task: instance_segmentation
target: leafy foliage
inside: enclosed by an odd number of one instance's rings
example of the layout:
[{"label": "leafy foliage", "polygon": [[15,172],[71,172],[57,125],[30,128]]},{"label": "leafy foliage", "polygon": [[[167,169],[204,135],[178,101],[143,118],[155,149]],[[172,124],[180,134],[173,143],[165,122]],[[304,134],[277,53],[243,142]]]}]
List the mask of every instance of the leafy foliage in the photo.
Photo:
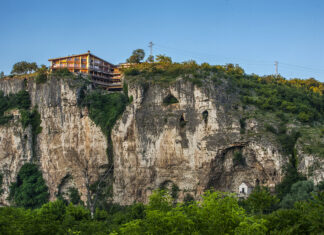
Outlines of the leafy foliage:
[{"label": "leafy foliage", "polygon": [[114,124],[123,112],[127,104],[128,98],[124,94],[120,93],[104,93],[100,91],[95,91],[88,94],[84,99],[82,104],[88,107],[91,119],[98,125],[100,126],[102,130],[108,137]]},{"label": "leafy foliage", "polygon": [[107,210],[96,210],[93,220],[89,210],[80,205],[66,204],[62,201],[48,202],[38,209],[28,210],[22,208],[6,207],[0,207],[0,231],[4,234],[101,234],[226,234],[321,234],[324,230],[324,193],[319,191],[311,200],[298,202],[292,209],[280,209],[270,213],[254,216],[253,213],[266,212],[277,199],[264,188],[259,188],[252,197],[247,205],[252,205],[254,209],[251,215],[240,207],[236,197],[232,194],[207,191],[200,202],[195,201],[174,205],[169,193],[163,190],[153,192],[147,205],[137,204],[125,207],[111,204]]},{"label": "leafy foliage", "polygon": [[52,74],[53,76],[58,78],[63,77],[68,77],[73,76],[73,72],[72,74],[67,68],[60,68],[62,69],[57,69],[52,72]]},{"label": "leafy foliage", "polygon": [[133,51],[132,55],[128,58],[126,62],[131,63],[139,63],[144,59],[145,55],[145,53],[143,49],[137,49]]},{"label": "leafy foliage", "polygon": [[10,186],[10,193],[9,198],[16,206],[28,208],[37,208],[47,202],[49,197],[48,189],[42,176],[42,174],[39,170],[37,165],[30,163],[25,163],[21,168],[17,176],[16,182],[12,183]]},{"label": "leafy foliage", "polygon": [[269,213],[273,211],[278,208],[279,199],[275,196],[270,194],[269,190],[267,188],[263,187],[257,186],[249,196],[242,204],[246,205],[247,210],[255,214],[258,214]]},{"label": "leafy foliage", "polygon": [[264,217],[268,221],[267,226],[271,232],[271,234],[319,234],[323,233],[324,229],[324,192],[315,195],[314,199],[308,202],[304,201],[305,202],[296,203],[292,209],[281,209],[274,212]]},{"label": "leafy foliage", "polygon": [[37,64],[34,62],[30,63],[25,61],[21,61],[14,64],[12,69],[11,74],[26,74],[37,70],[38,68]]},{"label": "leafy foliage", "polygon": [[309,181],[298,181],[292,185],[289,193],[283,197],[282,201],[281,202],[281,206],[284,208],[292,208],[295,202],[299,201],[303,201],[308,200],[312,198],[311,193],[312,192],[314,191],[314,186],[313,182]]},{"label": "leafy foliage", "polygon": [[164,105],[168,105],[172,104],[179,103],[178,99],[171,94],[170,94],[163,99],[163,103]]},{"label": "leafy foliage", "polygon": [[206,63],[199,65],[195,62],[191,61],[180,63],[172,63],[172,60],[166,60],[164,55],[162,59],[155,63],[146,63],[136,64],[123,70],[127,81],[131,82],[136,81],[142,83],[170,84],[174,82],[180,77],[191,82],[196,85],[200,86],[209,81],[213,81],[215,85],[226,82],[228,85],[228,91],[234,93],[239,93],[243,103],[247,105],[254,105],[262,110],[280,113],[289,113],[301,122],[323,121],[324,105],[324,84],[312,78],[305,80],[298,79],[288,80],[282,77],[249,75],[245,74],[243,69],[236,65],[228,64],[223,66],[219,65],[210,65]]},{"label": "leafy foliage", "polygon": [[35,75],[35,80],[37,84],[44,83],[47,81],[48,69],[45,65],[41,65],[41,67],[37,69],[36,76]]},{"label": "leafy foliage", "polygon": [[157,55],[156,57],[156,61],[159,63],[172,64],[172,60],[171,57],[170,57],[163,55]]},{"label": "leafy foliage", "polygon": [[233,165],[238,165],[245,166],[246,164],[245,158],[242,153],[241,151],[235,151],[233,157]]},{"label": "leafy foliage", "polygon": [[6,123],[13,117],[5,115],[5,112],[11,109],[18,108],[16,109],[26,110],[30,107],[31,103],[30,99],[29,94],[27,91],[21,90],[23,91],[20,91],[16,94],[9,94],[8,96],[4,96],[4,92],[0,91],[0,125],[6,124]]}]

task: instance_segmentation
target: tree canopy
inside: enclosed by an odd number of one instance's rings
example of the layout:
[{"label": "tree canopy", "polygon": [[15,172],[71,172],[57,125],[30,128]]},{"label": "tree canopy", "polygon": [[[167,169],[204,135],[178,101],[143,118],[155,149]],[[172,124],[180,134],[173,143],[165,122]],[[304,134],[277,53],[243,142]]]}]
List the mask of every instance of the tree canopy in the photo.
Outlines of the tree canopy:
[{"label": "tree canopy", "polygon": [[169,57],[165,55],[158,55],[156,56],[156,60],[158,63],[162,63],[171,64],[172,62],[172,61],[171,57]]},{"label": "tree canopy", "polygon": [[12,69],[11,74],[26,74],[31,72],[35,72],[38,68],[37,64],[34,62],[30,62],[22,61],[14,64]]},{"label": "tree canopy", "polygon": [[137,49],[133,51],[132,55],[128,58],[126,62],[131,63],[139,63],[144,59],[145,55],[145,53],[143,49]]},{"label": "tree canopy", "polygon": [[18,173],[16,181],[10,185],[10,192],[9,199],[17,206],[27,208],[38,208],[48,201],[49,197],[48,189],[42,176],[42,172],[38,168],[38,166],[32,163],[25,163],[21,168]]}]

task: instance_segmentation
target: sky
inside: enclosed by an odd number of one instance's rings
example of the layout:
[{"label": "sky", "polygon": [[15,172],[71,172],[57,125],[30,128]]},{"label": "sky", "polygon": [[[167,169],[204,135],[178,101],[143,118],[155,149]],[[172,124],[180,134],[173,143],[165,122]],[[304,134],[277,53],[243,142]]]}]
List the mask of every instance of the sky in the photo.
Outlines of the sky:
[{"label": "sky", "polygon": [[149,41],[154,42],[153,55],[162,54],[169,56],[176,62],[195,60],[199,63],[206,62],[213,64],[225,64],[229,63],[238,64],[249,74],[254,73],[260,75],[275,74],[275,67],[274,62],[278,60],[278,69],[280,74],[288,79],[293,78],[308,78],[312,77],[324,83],[324,0],[318,0],[172,0],[142,0],[122,0],[116,1],[84,0],[57,0],[53,1],[43,0],[0,0],[0,71],[9,74],[14,63],[24,60],[41,64],[49,65],[48,59],[75,54],[85,53],[89,50],[94,54],[112,63],[117,64],[126,60],[131,54],[134,49],[142,48],[149,55]]}]

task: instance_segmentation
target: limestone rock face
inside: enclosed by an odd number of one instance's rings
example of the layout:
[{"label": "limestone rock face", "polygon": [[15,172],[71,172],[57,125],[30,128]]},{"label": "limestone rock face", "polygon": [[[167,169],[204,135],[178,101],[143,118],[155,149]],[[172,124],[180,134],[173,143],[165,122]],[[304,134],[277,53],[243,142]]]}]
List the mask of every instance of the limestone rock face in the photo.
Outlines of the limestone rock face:
[{"label": "limestone rock face", "polygon": [[[133,96],[133,101],[127,108],[112,130],[111,136],[113,148],[114,171],[113,198],[116,203],[130,204],[135,201],[146,202],[152,191],[162,186],[169,188],[177,193],[180,201],[189,196],[199,200],[203,191],[210,188],[237,193],[241,182],[249,183],[253,186],[260,184],[272,188],[280,182],[283,176],[282,170],[288,159],[282,153],[281,148],[272,133],[265,133],[263,125],[254,119],[243,120],[243,111],[237,97],[230,95],[227,84],[216,85],[207,83],[201,88],[180,79],[169,86],[152,85],[148,87],[137,84],[129,84],[129,96]],[[12,80],[0,80],[0,88],[5,94],[16,93],[23,89],[29,92],[33,107],[36,107],[41,116],[42,131],[37,137],[37,141],[33,144],[31,127],[23,128],[20,123],[18,110],[11,110],[14,117],[9,123],[0,127],[0,171],[3,175],[3,186],[4,192],[0,197],[0,205],[8,205],[9,184],[14,181],[21,166],[27,162],[34,162],[39,165],[50,192],[50,197],[53,201],[59,192],[64,193],[71,187],[76,187],[81,194],[81,199],[86,202],[87,193],[86,181],[94,182],[99,178],[100,172],[108,163],[106,150],[108,145],[106,137],[98,127],[91,121],[86,108],[80,108],[77,104],[79,91],[71,80],[52,79],[43,84],[37,84],[32,80]],[[316,157],[302,152],[297,142],[299,170],[317,183],[324,179],[323,161]],[[165,98],[171,95],[177,99],[179,103],[165,104]]]},{"label": "limestone rock face", "polygon": [[[89,179],[93,182],[97,179],[100,167],[108,163],[106,154],[107,142],[106,138],[99,128],[91,120],[88,115],[87,110],[77,106],[77,88],[63,80],[52,79],[44,84],[37,84],[31,80],[27,81],[19,80],[0,81],[0,89],[6,94],[19,92],[21,89],[25,89],[29,92],[32,102],[32,106],[36,106],[41,116],[41,123],[42,131],[38,136],[34,147],[36,156],[32,156],[32,146],[30,129],[23,130],[18,120],[11,121],[8,126],[0,126],[0,136],[1,140],[0,153],[0,164],[4,170],[11,173],[4,176],[5,183],[4,187],[7,193],[8,184],[15,180],[17,173],[24,162],[29,161],[33,158],[34,162],[38,163],[43,173],[43,176],[49,188],[51,199],[55,199],[59,188],[63,189],[66,188],[64,184],[77,188],[82,195],[81,199],[86,201],[85,174],[87,174]],[[71,176],[68,181],[62,182],[62,180],[67,175]],[[2,199],[3,203],[6,197],[3,194]]]},{"label": "limestone rock face", "polygon": [[[121,204],[129,204],[135,201],[147,202],[149,196],[153,190],[170,182],[179,188],[178,196],[181,201],[188,194],[197,199],[207,189],[212,187],[219,190],[238,192],[239,185],[243,182],[247,182],[253,185],[259,184],[273,188],[282,178],[282,166],[286,161],[280,153],[277,145],[261,135],[255,134],[241,134],[240,119],[240,110],[236,110],[237,99],[226,94],[222,87],[207,86],[202,89],[184,81],[180,81],[168,87],[153,86],[147,89],[134,85],[129,85],[129,94],[133,96],[133,103],[127,108],[122,117],[114,127],[112,135],[114,154],[114,201]],[[254,119],[246,122],[245,133],[253,132],[258,133],[258,124]],[[177,98],[178,103],[167,105],[163,105],[163,99],[170,94]],[[235,156],[243,158],[242,163],[233,160]]]},{"label": "limestone rock face", "polygon": [[7,199],[9,195],[9,186],[11,182],[15,181],[19,170],[24,163],[31,161],[32,157],[32,145],[31,138],[32,140],[32,135],[30,127],[24,130],[21,125],[18,115],[14,115],[14,118],[8,124],[4,126],[0,126],[0,165],[1,173],[3,177],[2,187],[3,193],[0,197],[0,205],[9,205]]}]

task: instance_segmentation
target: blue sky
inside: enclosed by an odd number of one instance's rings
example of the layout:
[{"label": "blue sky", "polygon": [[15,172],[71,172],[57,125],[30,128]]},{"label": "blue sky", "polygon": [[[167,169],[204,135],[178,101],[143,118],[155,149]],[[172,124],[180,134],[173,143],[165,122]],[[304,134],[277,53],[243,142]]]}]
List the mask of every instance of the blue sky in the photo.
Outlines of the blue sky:
[{"label": "blue sky", "polygon": [[113,63],[124,62],[134,49],[142,48],[149,54],[148,42],[154,41],[153,54],[165,54],[180,62],[193,59],[200,63],[221,64],[232,63],[239,64],[248,73],[255,73],[260,75],[273,74],[275,70],[274,61],[279,61],[279,73],[288,78],[306,78],[313,77],[324,82],[324,1],[320,0],[234,0],[192,1],[188,0],[134,1],[123,0],[117,1],[104,1],[94,0],[90,1],[74,0],[57,1],[38,0],[21,1],[13,0],[0,0],[0,70],[10,74],[12,65],[16,62],[23,60],[35,62],[48,65],[49,58],[81,53],[90,50],[95,54]]}]

